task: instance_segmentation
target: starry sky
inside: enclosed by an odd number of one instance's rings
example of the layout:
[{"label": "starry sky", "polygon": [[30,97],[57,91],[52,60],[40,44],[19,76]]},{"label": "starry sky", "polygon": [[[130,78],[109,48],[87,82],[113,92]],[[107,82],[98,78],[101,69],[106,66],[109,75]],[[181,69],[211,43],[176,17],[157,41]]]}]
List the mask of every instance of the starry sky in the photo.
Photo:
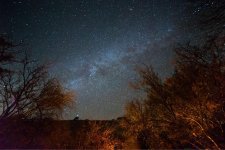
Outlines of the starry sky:
[{"label": "starry sky", "polygon": [[[182,22],[190,17],[189,12],[187,10],[189,3],[184,0],[0,0],[0,34],[6,34],[15,41],[21,41],[30,49],[33,58],[40,60],[42,62],[53,62],[50,72],[52,75],[58,77],[66,87],[75,91],[77,96],[76,103],[76,108],[69,110],[65,110],[64,115],[66,119],[73,119],[77,114],[82,119],[112,119],[123,115],[124,105],[138,95],[129,86],[130,82],[137,80],[136,67],[143,64],[151,64],[163,79],[170,75],[173,68],[172,64],[173,56],[172,48],[179,42],[183,41],[190,36],[185,27],[182,27]],[[195,9],[192,14],[196,13]]]}]

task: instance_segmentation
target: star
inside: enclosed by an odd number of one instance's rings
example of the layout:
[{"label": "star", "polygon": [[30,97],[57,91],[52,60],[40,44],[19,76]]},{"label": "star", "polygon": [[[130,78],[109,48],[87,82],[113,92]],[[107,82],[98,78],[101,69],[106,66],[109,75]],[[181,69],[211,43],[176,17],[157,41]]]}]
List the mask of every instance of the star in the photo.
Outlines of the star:
[{"label": "star", "polygon": [[74,90],[77,96],[76,108],[69,110],[65,110],[65,119],[73,119],[78,113],[80,118],[85,119],[113,119],[122,116],[125,104],[136,96],[129,87],[129,83],[138,78],[134,68],[141,64],[151,64],[159,72],[160,76],[165,77],[169,74],[172,68],[170,64],[172,53],[171,51],[174,39],[179,38],[183,34],[178,28],[178,24],[191,17],[184,12],[185,5],[184,1],[146,0],[139,1],[135,0],[102,0],[94,1],[90,0],[58,1],[54,0],[26,1],[0,1],[0,15],[1,19],[0,26],[0,33],[7,33],[12,36],[14,41],[25,41],[31,51],[32,58],[38,60],[42,63],[53,62],[53,67],[49,69],[51,75],[58,78],[66,88]]}]

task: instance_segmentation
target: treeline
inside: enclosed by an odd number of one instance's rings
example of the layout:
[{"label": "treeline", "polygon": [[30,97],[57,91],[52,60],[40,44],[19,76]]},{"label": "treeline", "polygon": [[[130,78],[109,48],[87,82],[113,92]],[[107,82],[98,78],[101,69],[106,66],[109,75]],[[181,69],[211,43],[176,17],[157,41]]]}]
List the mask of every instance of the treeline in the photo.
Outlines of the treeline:
[{"label": "treeline", "polygon": [[207,42],[201,47],[189,45],[179,47],[175,49],[176,54],[175,69],[172,76],[164,80],[160,79],[156,72],[152,68],[147,66],[139,69],[140,81],[132,85],[135,89],[144,91],[146,97],[141,100],[139,99],[131,102],[127,104],[125,117],[121,123],[125,130],[126,135],[134,138],[140,147],[144,149],[154,148],[167,149],[182,148],[205,149],[225,149],[225,136],[224,132],[225,126],[225,114],[224,110],[225,106],[225,37],[223,36],[207,40]]},{"label": "treeline", "polygon": [[225,6],[224,2],[218,0],[194,1],[190,0],[191,6],[195,6],[197,10],[191,20],[187,20],[190,27],[185,26],[191,30],[198,31],[200,36],[195,37],[195,44],[190,43],[178,45],[174,50],[175,54],[174,63],[174,73],[169,77],[162,80],[151,66],[141,66],[138,71],[140,76],[139,81],[131,85],[135,90],[140,90],[144,93],[145,97],[134,100],[130,102],[126,105],[124,118],[119,122],[124,131],[123,136],[131,143],[136,143],[137,148],[148,149],[178,149],[182,148],[201,149],[225,149],[225,136],[224,132],[225,128],[225,45],[224,27],[225,21]]}]

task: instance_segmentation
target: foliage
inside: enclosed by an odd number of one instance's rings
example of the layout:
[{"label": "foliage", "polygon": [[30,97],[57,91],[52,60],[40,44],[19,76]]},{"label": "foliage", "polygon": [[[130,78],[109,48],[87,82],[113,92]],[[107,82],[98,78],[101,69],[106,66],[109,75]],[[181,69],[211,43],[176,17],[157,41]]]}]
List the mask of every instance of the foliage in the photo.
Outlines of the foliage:
[{"label": "foliage", "polygon": [[57,117],[64,109],[66,107],[72,106],[72,101],[74,97],[74,93],[70,91],[65,90],[57,79],[53,78],[54,79],[49,79],[41,91],[40,96],[39,94],[39,99],[40,100],[36,101],[38,107],[38,113],[40,108],[42,115],[46,115],[46,117],[50,116],[54,116]]},{"label": "foliage", "polygon": [[163,81],[158,76],[151,67],[144,67],[139,69],[140,81],[134,84],[135,89],[143,90],[146,94],[146,99],[133,101],[127,104],[125,118],[121,125],[129,129],[127,133],[134,137],[138,141],[141,148],[183,148],[187,147],[192,148],[211,148],[216,149],[225,148],[224,141],[225,141],[223,132],[225,119],[224,112],[225,96],[224,98],[225,89],[224,85],[225,81],[225,57],[224,36],[208,40],[202,47],[193,46],[189,44],[175,49],[176,55],[175,71],[173,75]]},{"label": "foliage", "polygon": [[[35,61],[29,59],[27,54],[25,51],[24,57],[20,58],[22,54],[18,55],[13,51],[9,49],[14,46],[8,42],[4,38],[0,38],[0,42],[1,54],[5,59],[0,60],[0,65],[4,65],[4,69],[0,75],[0,102],[1,112],[0,119],[5,119],[17,116],[17,117],[22,118],[47,118],[56,117],[62,112],[64,107],[71,105],[73,100],[73,94],[62,87],[59,81],[48,76],[47,65],[40,65]],[[6,66],[4,62],[7,62]]]},{"label": "foliage", "polygon": [[89,130],[87,132],[87,139],[85,141],[85,147],[93,149],[114,149],[115,146],[121,144],[119,140],[113,137],[114,133],[114,128],[108,124],[99,122],[90,122],[89,125]]}]

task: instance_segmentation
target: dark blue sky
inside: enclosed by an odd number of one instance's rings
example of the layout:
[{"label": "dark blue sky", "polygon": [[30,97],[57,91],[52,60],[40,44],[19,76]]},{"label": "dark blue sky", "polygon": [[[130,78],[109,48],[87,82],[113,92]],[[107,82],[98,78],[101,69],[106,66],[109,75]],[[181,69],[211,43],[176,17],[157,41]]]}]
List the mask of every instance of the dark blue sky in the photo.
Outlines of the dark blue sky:
[{"label": "dark blue sky", "polygon": [[124,104],[136,95],[133,90],[129,88],[128,84],[138,78],[134,68],[143,63],[148,64],[152,64],[161,77],[165,77],[169,75],[172,69],[172,49],[176,43],[184,40],[182,37],[188,38],[188,33],[185,33],[185,28],[181,27],[181,22],[189,17],[187,14],[187,2],[180,0],[0,0],[0,33],[9,35],[13,40],[18,41],[22,40],[26,46],[31,49],[33,57],[43,62],[53,62],[53,66],[51,69],[51,74],[58,77],[63,82],[65,86],[75,90],[77,94],[77,98],[76,109],[70,110],[65,110],[65,115],[67,119],[74,118],[77,114],[84,119],[112,119],[123,115]]}]

